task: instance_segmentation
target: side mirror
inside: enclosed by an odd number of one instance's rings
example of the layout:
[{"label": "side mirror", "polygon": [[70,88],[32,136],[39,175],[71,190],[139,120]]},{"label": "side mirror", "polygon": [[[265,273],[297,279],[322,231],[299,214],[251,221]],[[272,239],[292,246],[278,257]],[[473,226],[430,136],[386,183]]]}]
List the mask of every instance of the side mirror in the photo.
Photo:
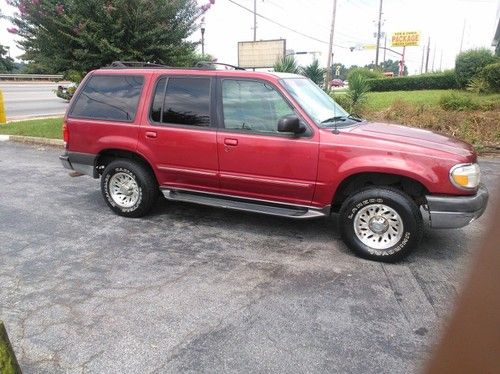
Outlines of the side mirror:
[{"label": "side mirror", "polygon": [[278,124],[278,132],[286,132],[290,133],[299,134],[303,133],[306,131],[306,127],[302,124],[301,124],[300,120],[297,116],[293,115],[289,115],[291,116],[285,116],[279,119]]}]

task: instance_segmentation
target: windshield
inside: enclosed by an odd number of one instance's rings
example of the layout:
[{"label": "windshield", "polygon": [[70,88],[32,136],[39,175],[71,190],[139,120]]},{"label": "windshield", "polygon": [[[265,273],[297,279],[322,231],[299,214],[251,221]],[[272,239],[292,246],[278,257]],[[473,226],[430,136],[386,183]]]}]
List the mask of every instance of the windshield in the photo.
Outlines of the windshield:
[{"label": "windshield", "polygon": [[307,113],[316,123],[319,127],[327,127],[333,124],[338,125],[350,124],[353,122],[359,122],[359,119],[352,117],[326,93],[314,83],[306,78],[287,78],[280,80],[287,90]]}]

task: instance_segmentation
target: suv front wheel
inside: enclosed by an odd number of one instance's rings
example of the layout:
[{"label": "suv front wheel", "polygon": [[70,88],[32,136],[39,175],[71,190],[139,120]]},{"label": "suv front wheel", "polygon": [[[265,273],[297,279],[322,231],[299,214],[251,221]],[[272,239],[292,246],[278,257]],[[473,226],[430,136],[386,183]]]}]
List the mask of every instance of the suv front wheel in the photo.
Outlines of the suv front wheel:
[{"label": "suv front wheel", "polygon": [[158,196],[158,187],[155,179],[151,172],[144,167],[139,163],[131,160],[122,159],[113,161],[106,166],[101,177],[101,190],[104,198],[107,204],[113,211],[119,215],[127,217],[141,217],[148,213]]},{"label": "suv front wheel", "polygon": [[344,201],[340,210],[339,223],[341,234],[344,241],[355,253],[364,258],[385,262],[394,262],[406,257],[419,242],[423,232],[423,220],[419,209],[415,202],[400,190],[387,187],[369,187],[352,195]]}]

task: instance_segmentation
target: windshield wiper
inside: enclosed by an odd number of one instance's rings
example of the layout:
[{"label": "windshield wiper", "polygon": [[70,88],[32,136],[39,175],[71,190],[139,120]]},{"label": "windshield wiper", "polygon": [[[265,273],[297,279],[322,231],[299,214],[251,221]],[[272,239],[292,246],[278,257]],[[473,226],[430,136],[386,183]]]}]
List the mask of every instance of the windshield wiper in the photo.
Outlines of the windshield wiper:
[{"label": "windshield wiper", "polygon": [[329,118],[321,122],[321,124],[333,123],[340,122],[345,122],[347,119],[352,120],[357,122],[361,122],[363,121],[362,119],[357,117],[350,114],[349,115],[341,116],[337,116]]},{"label": "windshield wiper", "polygon": [[330,118],[329,118],[321,122],[321,124],[330,123],[330,122],[345,121],[347,117],[348,116],[335,116]]},{"label": "windshield wiper", "polygon": [[363,119],[359,117],[354,116],[351,114],[350,114],[346,117],[357,122],[363,122]]}]

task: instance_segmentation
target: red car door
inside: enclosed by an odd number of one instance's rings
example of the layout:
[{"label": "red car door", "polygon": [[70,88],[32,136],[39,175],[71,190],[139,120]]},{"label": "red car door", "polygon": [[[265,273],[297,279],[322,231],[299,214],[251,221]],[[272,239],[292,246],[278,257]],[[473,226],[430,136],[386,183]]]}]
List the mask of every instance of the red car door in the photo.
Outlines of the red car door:
[{"label": "red car door", "polygon": [[308,129],[303,135],[299,135],[277,132],[277,122],[282,116],[295,114],[292,106],[279,92],[275,86],[265,81],[234,78],[220,78],[218,87],[220,127],[217,137],[221,192],[233,195],[305,205],[310,204],[313,197],[316,182],[319,146],[319,135]]},{"label": "red car door", "polygon": [[153,96],[149,115],[143,118],[139,136],[139,151],[148,157],[156,170],[158,180],[160,187],[180,188],[211,191],[216,193],[219,189],[216,126],[211,114],[211,93],[214,88],[211,76],[182,76],[172,75],[160,77],[153,86]]}]

